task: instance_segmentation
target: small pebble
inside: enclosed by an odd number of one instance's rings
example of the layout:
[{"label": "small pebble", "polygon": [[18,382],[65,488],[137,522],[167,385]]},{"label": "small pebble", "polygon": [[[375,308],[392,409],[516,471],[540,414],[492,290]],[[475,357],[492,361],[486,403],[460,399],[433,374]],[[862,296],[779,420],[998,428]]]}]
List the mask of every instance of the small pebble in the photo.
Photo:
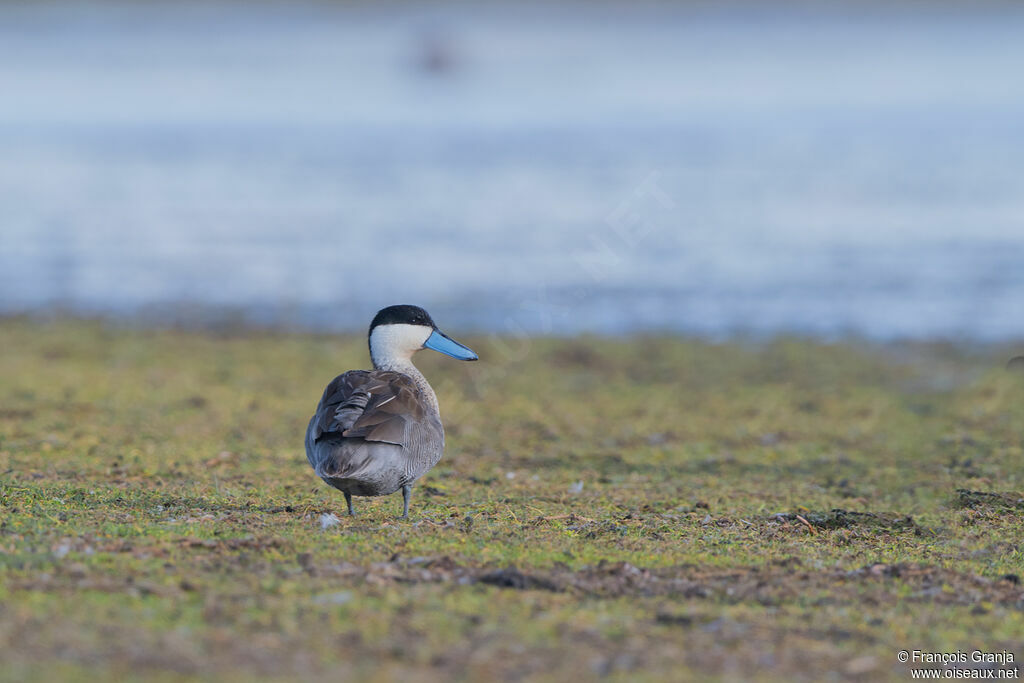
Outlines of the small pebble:
[{"label": "small pebble", "polygon": [[313,597],[311,601],[315,604],[324,605],[340,605],[345,604],[351,601],[354,595],[349,591],[341,591],[341,592],[321,594]]}]

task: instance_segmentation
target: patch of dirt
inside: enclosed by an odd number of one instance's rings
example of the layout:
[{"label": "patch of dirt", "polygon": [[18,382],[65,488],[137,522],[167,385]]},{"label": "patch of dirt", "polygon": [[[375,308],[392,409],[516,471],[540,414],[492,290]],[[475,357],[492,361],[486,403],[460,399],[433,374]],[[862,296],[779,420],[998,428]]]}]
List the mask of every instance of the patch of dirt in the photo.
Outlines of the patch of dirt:
[{"label": "patch of dirt", "polygon": [[996,492],[974,491],[963,489],[956,490],[957,498],[957,505],[962,508],[979,509],[989,509],[1024,510],[1024,494],[1017,492]]},{"label": "patch of dirt", "polygon": [[392,558],[390,562],[361,566],[345,562],[338,564],[315,564],[310,556],[297,558],[303,571],[323,577],[335,577],[372,584],[403,583],[428,583],[483,584],[514,590],[535,590],[572,593],[587,597],[662,596],[718,600],[733,603],[750,601],[765,605],[776,605],[799,600],[810,600],[823,604],[872,602],[877,604],[897,598],[930,603],[969,605],[986,602],[1024,607],[1024,589],[1015,575],[993,579],[941,568],[907,564],[871,564],[855,570],[812,570],[803,568],[795,559],[759,567],[705,570],[689,566],[654,569],[640,568],[626,562],[605,562],[575,571],[563,566],[540,570],[525,570],[514,567],[498,569],[462,566],[448,556],[436,558]]},{"label": "patch of dirt", "polygon": [[201,548],[221,550],[230,550],[251,549],[260,550],[284,548],[286,544],[282,540],[275,538],[258,538],[249,536],[249,537],[218,539],[206,539],[190,537],[179,539],[178,543],[187,548]]},{"label": "patch of dirt", "polygon": [[842,529],[858,527],[864,527],[886,529],[909,529],[918,530],[918,526],[910,516],[893,513],[880,513],[851,511],[835,508],[828,512],[820,512],[810,511],[798,513],[793,512],[773,514],[771,519],[802,524],[813,528],[830,529]]},{"label": "patch of dirt", "polygon": [[505,588],[511,588],[519,590],[527,590],[532,589],[554,591],[561,591],[562,587],[543,576],[536,576],[524,573],[514,568],[507,568],[494,571],[479,576],[476,580],[482,583]]}]

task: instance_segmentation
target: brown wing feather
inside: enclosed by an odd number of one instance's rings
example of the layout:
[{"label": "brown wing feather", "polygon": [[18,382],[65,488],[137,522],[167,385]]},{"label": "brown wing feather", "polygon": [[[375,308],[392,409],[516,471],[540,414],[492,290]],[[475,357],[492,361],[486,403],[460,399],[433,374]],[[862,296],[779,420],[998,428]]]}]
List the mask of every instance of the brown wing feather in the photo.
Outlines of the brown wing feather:
[{"label": "brown wing feather", "polygon": [[315,441],[325,434],[332,434],[406,446],[408,422],[422,420],[424,413],[419,391],[410,378],[400,373],[385,371],[360,371],[348,371],[333,380],[326,388],[317,411],[313,436]]}]

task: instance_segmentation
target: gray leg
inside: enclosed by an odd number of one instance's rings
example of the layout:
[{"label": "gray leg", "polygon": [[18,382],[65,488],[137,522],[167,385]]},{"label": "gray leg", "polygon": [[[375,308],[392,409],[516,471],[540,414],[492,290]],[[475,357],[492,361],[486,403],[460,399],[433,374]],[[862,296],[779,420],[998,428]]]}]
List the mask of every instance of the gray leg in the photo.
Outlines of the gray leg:
[{"label": "gray leg", "polygon": [[410,485],[406,485],[402,487],[403,499],[403,513],[401,517],[402,519],[408,518],[408,513],[412,487]]},{"label": "gray leg", "polygon": [[344,491],[344,496],[347,504],[348,512],[349,516],[355,516],[352,501],[352,497],[350,493]]}]

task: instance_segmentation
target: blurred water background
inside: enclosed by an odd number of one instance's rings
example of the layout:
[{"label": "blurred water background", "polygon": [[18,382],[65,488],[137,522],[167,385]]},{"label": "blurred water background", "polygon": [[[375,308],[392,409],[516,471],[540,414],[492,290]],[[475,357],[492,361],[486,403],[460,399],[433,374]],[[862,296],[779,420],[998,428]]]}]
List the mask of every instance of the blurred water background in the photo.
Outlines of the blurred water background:
[{"label": "blurred water background", "polygon": [[362,330],[375,309],[399,301],[425,304],[446,327],[513,333],[637,332],[859,334],[878,338],[947,336],[985,339],[1024,337],[1024,9],[1019,3],[823,4],[586,3],[557,5],[380,3],[45,4],[0,3],[0,313],[66,311],[162,322],[214,322],[230,317],[262,324]]}]

